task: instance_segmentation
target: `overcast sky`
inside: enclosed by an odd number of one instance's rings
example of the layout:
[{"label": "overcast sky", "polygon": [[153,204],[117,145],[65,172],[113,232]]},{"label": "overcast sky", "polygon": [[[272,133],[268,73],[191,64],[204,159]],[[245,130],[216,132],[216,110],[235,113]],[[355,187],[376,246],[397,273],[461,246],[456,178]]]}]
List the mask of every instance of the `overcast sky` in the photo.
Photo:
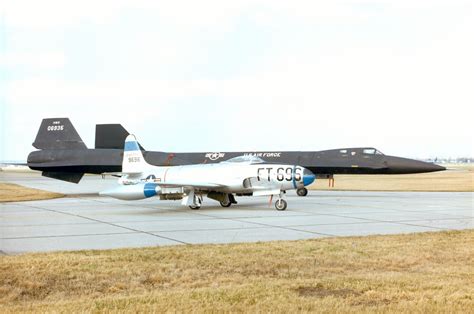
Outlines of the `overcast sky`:
[{"label": "overcast sky", "polygon": [[93,147],[95,123],[122,123],[147,149],[169,151],[308,150],[358,146],[374,146],[387,154],[421,158],[425,157],[474,156],[474,6],[473,1],[446,0],[340,1],[259,0],[245,1],[128,1],[2,0],[0,6],[0,160],[25,160],[42,119],[46,117],[70,117],[88,147]]}]

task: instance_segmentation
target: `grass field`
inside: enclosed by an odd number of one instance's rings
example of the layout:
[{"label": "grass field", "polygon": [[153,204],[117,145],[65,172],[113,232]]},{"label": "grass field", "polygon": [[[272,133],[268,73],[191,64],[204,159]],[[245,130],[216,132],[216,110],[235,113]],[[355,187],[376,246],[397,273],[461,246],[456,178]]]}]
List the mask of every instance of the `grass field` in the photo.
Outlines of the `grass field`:
[{"label": "grass field", "polygon": [[315,190],[331,190],[374,191],[416,191],[457,192],[474,192],[474,166],[459,166],[449,166],[447,171],[419,174],[397,175],[335,175],[335,187],[331,189],[328,185],[328,180],[318,180],[309,188]]},{"label": "grass field", "polygon": [[67,252],[0,257],[0,312],[85,312],[108,311],[149,312],[175,311],[194,312],[230,311],[243,312],[284,312],[307,311],[348,313],[356,311],[437,313],[442,312],[466,313],[474,309],[474,230],[387,236],[354,237],[244,244],[214,245],[198,245],[95,251]]},{"label": "grass field", "polygon": [[26,201],[36,200],[40,200],[56,198],[64,196],[62,194],[44,191],[25,187],[14,184],[6,183],[0,183],[0,202]]}]

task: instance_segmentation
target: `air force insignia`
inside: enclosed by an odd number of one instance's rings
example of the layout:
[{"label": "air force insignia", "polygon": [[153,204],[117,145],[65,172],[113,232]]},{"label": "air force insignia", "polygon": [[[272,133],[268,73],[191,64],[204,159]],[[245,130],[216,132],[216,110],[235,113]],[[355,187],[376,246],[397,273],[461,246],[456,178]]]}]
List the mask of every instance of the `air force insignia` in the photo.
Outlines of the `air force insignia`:
[{"label": "air force insignia", "polygon": [[205,158],[207,158],[213,161],[217,160],[224,157],[225,155],[225,153],[216,152],[214,153],[207,153],[205,156]]}]

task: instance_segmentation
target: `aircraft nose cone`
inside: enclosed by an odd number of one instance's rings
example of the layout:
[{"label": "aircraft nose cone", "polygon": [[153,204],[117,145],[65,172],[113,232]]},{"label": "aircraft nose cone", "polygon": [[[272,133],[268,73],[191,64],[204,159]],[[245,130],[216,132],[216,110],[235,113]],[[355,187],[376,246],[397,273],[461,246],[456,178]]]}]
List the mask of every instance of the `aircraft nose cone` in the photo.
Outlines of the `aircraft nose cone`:
[{"label": "aircraft nose cone", "polygon": [[411,159],[395,157],[387,156],[388,173],[397,174],[421,173],[441,171],[446,170],[446,168],[435,164]]},{"label": "aircraft nose cone", "polygon": [[315,181],[316,176],[309,170],[308,169],[304,169],[303,174],[303,182],[304,186],[307,186],[311,184]]}]

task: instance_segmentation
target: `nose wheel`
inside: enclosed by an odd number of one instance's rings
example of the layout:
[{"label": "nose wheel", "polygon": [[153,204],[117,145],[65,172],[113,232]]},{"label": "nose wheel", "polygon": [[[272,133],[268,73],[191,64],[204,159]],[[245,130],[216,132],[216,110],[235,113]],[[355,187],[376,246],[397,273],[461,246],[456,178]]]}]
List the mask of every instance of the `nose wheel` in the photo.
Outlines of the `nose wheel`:
[{"label": "nose wheel", "polygon": [[287,202],[283,199],[280,199],[275,202],[275,208],[280,211],[282,211],[286,210],[287,206]]}]

